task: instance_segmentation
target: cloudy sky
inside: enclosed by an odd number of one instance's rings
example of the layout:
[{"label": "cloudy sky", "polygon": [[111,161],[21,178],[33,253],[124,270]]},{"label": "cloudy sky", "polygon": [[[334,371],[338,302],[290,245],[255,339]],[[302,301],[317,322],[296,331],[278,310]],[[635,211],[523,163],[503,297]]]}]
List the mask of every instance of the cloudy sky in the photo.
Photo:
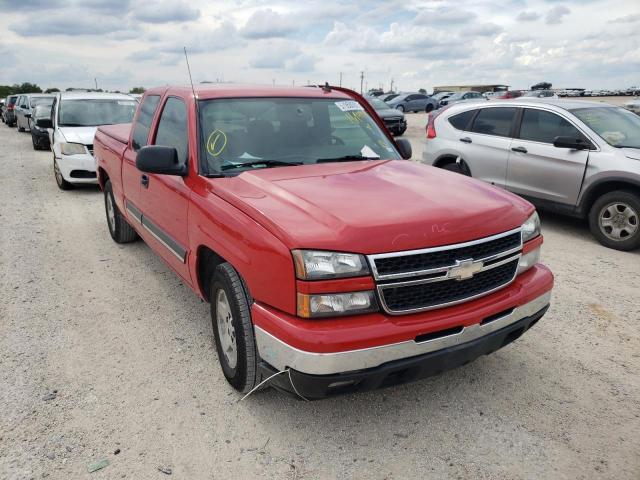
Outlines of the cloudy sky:
[{"label": "cloudy sky", "polygon": [[0,0],[0,15],[3,27],[0,37],[0,85],[33,81],[44,87],[91,87],[96,77],[100,88],[125,90],[138,85],[148,86],[188,82],[182,47],[189,49],[194,81],[224,81],[277,84],[338,83],[342,71],[343,85],[358,88],[360,71],[364,71],[366,87],[389,86],[391,79],[400,90],[431,89],[436,85],[502,83],[521,89],[543,80],[552,82],[556,87],[623,88],[640,84],[640,0],[461,0],[457,1],[371,0],[270,0],[171,0]]}]

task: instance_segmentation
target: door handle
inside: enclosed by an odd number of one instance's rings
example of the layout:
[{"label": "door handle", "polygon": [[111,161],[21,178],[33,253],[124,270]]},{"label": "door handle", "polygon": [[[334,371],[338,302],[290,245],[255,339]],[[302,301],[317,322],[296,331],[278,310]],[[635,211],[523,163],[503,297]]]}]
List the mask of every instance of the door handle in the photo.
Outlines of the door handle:
[{"label": "door handle", "polygon": [[461,142],[469,144],[470,143],[472,143],[472,140],[468,137],[464,137],[460,139]]},{"label": "door handle", "polygon": [[518,147],[514,147],[510,149],[515,152],[522,153],[526,154],[527,153],[527,149],[524,147],[520,146]]},{"label": "door handle", "polygon": [[149,177],[145,174],[142,175],[140,180],[141,184],[144,188],[148,188],[149,182]]}]

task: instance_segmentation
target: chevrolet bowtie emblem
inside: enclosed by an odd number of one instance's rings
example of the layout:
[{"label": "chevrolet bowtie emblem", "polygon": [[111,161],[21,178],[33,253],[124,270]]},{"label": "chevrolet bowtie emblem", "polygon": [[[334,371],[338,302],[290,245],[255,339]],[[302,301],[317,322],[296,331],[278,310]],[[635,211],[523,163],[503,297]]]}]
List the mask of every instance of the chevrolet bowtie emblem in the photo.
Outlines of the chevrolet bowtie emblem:
[{"label": "chevrolet bowtie emblem", "polygon": [[484,265],[482,261],[473,261],[473,259],[466,259],[468,260],[456,261],[456,265],[449,270],[448,278],[454,279],[458,281],[465,280],[472,278],[475,274],[479,272],[483,269]]}]

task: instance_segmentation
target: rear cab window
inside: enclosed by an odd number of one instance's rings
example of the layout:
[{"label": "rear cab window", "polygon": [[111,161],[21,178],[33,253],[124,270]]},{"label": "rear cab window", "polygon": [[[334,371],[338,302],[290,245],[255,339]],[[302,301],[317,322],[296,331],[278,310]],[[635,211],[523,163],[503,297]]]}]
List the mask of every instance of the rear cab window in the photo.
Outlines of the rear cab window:
[{"label": "rear cab window", "polygon": [[140,106],[140,110],[134,127],[132,139],[132,148],[136,151],[147,145],[151,124],[161,97],[158,95],[148,95],[143,101]]},{"label": "rear cab window", "polygon": [[477,115],[470,131],[475,133],[505,137],[510,137],[514,118],[517,108],[505,107],[482,108]]}]

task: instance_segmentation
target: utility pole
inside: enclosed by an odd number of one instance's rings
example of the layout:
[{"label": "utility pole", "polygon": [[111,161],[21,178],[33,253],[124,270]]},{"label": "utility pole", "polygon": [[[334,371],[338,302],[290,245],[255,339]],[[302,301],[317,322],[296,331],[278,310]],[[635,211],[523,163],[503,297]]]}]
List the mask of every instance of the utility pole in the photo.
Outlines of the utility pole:
[{"label": "utility pole", "polygon": [[95,88],[97,91],[98,89],[97,78],[94,78]]},{"label": "utility pole", "polygon": [[390,85],[390,92],[393,92],[393,87],[394,81],[392,77]]},{"label": "utility pole", "polygon": [[361,71],[360,74],[360,93],[362,96],[363,92],[363,87],[364,75],[364,71]]},{"label": "utility pole", "polygon": [[343,72],[340,72],[339,77],[340,75],[339,86],[342,87],[342,84]]}]

